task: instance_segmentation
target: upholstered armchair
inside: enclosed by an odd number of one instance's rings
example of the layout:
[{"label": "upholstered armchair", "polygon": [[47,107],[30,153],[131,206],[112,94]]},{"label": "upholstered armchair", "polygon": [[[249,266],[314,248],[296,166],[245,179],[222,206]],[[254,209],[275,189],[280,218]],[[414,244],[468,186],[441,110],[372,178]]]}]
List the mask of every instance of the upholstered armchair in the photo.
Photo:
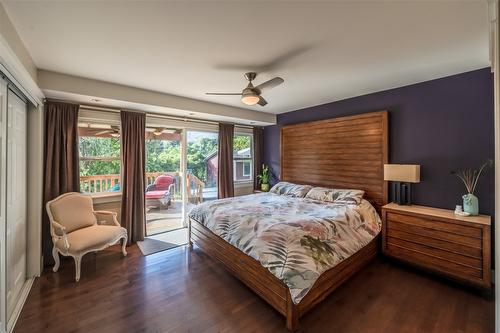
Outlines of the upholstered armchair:
[{"label": "upholstered armchair", "polygon": [[52,271],[57,272],[60,264],[59,255],[70,256],[74,258],[76,271],[75,280],[80,281],[81,261],[83,256],[90,252],[97,252],[117,243],[122,239],[122,250],[123,256],[127,255],[126,248],[127,236],[127,232],[125,228],[121,227],[117,220],[117,214],[113,212],[103,211],[94,211],[93,206],[92,197],[74,192],[66,193],[47,203],[46,207],[50,222],[50,231],[53,243],[53,249],[52,253],[55,263]]}]

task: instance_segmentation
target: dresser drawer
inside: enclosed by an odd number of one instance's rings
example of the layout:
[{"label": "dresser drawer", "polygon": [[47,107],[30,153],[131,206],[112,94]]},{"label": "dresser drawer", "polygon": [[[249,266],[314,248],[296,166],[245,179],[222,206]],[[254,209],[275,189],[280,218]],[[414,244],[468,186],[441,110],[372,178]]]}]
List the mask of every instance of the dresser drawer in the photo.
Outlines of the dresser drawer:
[{"label": "dresser drawer", "polygon": [[482,247],[476,247],[453,242],[451,241],[422,235],[409,232],[409,231],[402,228],[395,227],[391,222],[389,222],[386,231],[388,237],[396,238],[410,241],[417,244],[421,244],[429,247],[454,253],[463,254],[461,255],[482,259]]},{"label": "dresser drawer", "polygon": [[481,268],[476,268],[464,265],[435,256],[423,254],[422,252],[411,250],[407,248],[396,246],[391,243],[387,243],[387,254],[399,259],[438,271],[444,274],[464,280],[479,281],[483,279],[483,272]]},{"label": "dresser drawer", "polygon": [[441,216],[436,216],[383,209],[383,236],[382,245],[384,254],[460,280],[470,282],[475,285],[483,286],[489,286],[491,282],[489,263],[490,259],[489,226],[471,223],[456,219],[446,219]]},{"label": "dresser drawer", "polygon": [[459,252],[449,251],[445,250],[422,243],[416,242],[411,238],[397,237],[400,235],[393,235],[389,229],[387,240],[386,239],[387,246],[396,249],[406,249],[413,252],[416,252],[422,255],[433,257],[433,258],[440,259],[455,263],[459,265],[467,266],[475,269],[482,270],[482,256],[480,255],[476,257],[463,254]]},{"label": "dresser drawer", "polygon": [[[464,236],[464,238],[481,239],[482,237],[482,229],[477,227],[473,227],[460,224],[452,224],[454,223],[440,221],[429,217],[421,217],[405,215],[400,213],[387,212],[386,220],[398,223],[404,223],[409,228],[414,227],[414,230],[425,230],[429,229],[444,238],[448,238],[448,235],[453,235]],[[456,237],[452,240],[459,239],[461,237]]]}]

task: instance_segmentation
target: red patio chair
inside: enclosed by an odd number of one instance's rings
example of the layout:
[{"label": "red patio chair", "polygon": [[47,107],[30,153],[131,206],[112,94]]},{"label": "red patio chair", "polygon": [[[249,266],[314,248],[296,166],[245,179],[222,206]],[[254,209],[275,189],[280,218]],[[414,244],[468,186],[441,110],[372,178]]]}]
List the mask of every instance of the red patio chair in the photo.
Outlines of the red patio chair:
[{"label": "red patio chair", "polygon": [[147,186],[146,191],[146,207],[154,206],[158,206],[161,208],[168,208],[174,193],[175,180],[173,176],[167,175],[160,175],[155,179],[154,183]]}]

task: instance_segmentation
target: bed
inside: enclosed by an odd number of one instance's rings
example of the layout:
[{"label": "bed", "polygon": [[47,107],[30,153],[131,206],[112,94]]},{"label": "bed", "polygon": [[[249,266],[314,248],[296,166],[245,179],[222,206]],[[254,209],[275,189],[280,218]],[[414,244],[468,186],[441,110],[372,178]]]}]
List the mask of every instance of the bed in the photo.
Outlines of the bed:
[{"label": "bed", "polygon": [[[281,179],[289,183],[310,186],[302,195],[276,192],[257,194],[208,202],[195,207],[189,214],[189,226],[190,240],[198,245],[204,252],[223,263],[226,268],[278,311],[286,317],[287,328],[292,331],[298,328],[299,318],[321,301],[331,292],[376,256],[378,249],[378,234],[380,230],[380,219],[377,213],[387,201],[387,184],[383,179],[383,165],[388,159],[388,115],[386,111],[382,111],[282,127],[281,132]],[[356,189],[364,192],[364,198],[355,203],[347,201],[324,201],[317,197],[307,195],[312,187],[324,187],[334,189]]]}]

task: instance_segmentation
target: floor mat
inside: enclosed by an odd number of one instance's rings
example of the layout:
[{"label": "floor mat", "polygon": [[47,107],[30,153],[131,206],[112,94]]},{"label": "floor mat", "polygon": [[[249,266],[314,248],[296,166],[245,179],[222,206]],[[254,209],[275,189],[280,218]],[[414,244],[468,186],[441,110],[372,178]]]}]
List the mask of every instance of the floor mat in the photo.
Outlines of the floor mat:
[{"label": "floor mat", "polygon": [[188,237],[187,228],[180,229],[155,235],[154,236],[146,237],[144,241],[137,242],[137,244],[144,256],[163,251],[180,246],[184,245],[188,243]]}]

